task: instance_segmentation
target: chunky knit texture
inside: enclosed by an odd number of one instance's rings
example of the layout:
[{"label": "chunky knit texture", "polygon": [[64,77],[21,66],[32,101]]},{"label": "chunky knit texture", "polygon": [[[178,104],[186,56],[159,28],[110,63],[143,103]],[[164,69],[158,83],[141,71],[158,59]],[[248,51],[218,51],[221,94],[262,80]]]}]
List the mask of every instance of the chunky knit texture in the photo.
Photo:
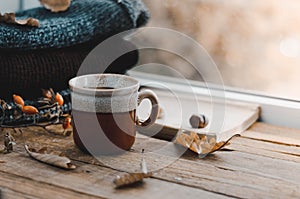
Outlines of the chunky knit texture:
[{"label": "chunky knit texture", "polygon": [[[140,27],[146,23],[149,17],[148,13],[143,3],[139,0],[122,0],[119,4],[117,0],[73,0],[71,6],[66,12],[58,13],[52,13],[43,8],[37,8],[17,13],[17,17],[22,18],[33,17],[40,20],[40,28],[25,27],[6,24],[0,24],[0,98],[11,99],[12,94],[16,93],[28,98],[34,98],[40,95],[40,89],[52,87],[56,90],[66,89],[68,86],[68,80],[75,76],[81,64],[90,51],[103,40],[120,32],[134,28]],[[129,68],[136,64],[138,57],[138,52],[134,51],[124,55],[114,62],[109,68],[108,72],[124,73]],[[119,45],[132,47],[132,43],[124,41]]]},{"label": "chunky knit texture", "polygon": [[96,39],[103,39],[105,38],[126,30],[138,27],[145,24],[149,17],[148,13],[143,3],[139,0],[122,0],[119,4],[117,0],[72,0],[70,8],[65,12],[57,13],[53,13],[41,7],[17,13],[15,14],[19,18],[25,18],[32,17],[37,18],[40,22],[40,28],[16,26],[14,26],[7,24],[1,24],[0,29],[0,49],[16,49],[27,50],[38,49],[63,48],[87,42]]}]

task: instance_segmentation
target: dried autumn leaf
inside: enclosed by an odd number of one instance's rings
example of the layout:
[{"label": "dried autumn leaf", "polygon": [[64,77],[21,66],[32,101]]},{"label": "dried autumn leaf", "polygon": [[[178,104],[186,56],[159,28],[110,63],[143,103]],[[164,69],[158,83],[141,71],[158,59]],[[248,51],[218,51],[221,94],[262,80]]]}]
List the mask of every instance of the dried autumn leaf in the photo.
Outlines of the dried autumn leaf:
[{"label": "dried autumn leaf", "polygon": [[18,20],[17,21],[15,13],[6,13],[3,15],[2,16],[0,12],[0,22],[4,22],[4,23],[20,25],[24,26],[39,27],[39,22],[38,20],[33,18],[30,18]]},{"label": "dried autumn leaf", "polygon": [[71,3],[71,0],[40,0],[40,3],[47,9],[52,11],[53,12],[59,12],[64,11],[68,9]]},{"label": "dried autumn leaf", "polygon": [[194,132],[190,132],[190,136],[193,140],[193,142],[197,145],[201,145],[201,143],[206,142],[206,136],[200,135],[198,135],[198,134]]},{"label": "dried autumn leaf", "polygon": [[229,140],[226,142],[221,142],[217,143],[216,140],[216,136],[214,136],[210,135],[209,137],[206,135],[202,134],[198,134],[194,132],[186,132],[182,132],[178,134],[174,142],[183,146],[200,155],[201,154],[209,154],[219,150],[225,146],[227,145]]},{"label": "dried autumn leaf", "polygon": [[32,158],[44,163],[54,166],[62,168],[72,170],[70,169],[74,169],[77,167],[73,164],[72,164],[70,159],[66,157],[63,157],[58,155],[46,153],[48,149],[44,148],[40,149],[42,150],[37,151],[34,149],[30,148],[26,145],[24,145],[26,151]]},{"label": "dried autumn leaf", "polygon": [[201,153],[202,151],[202,154],[207,154],[212,152],[212,150],[211,150],[213,147],[213,145],[211,145],[207,142],[204,142],[200,144],[200,148],[202,149]]},{"label": "dried autumn leaf", "polygon": [[118,188],[130,185],[138,182],[142,182],[144,178],[148,178],[152,176],[152,173],[146,173],[148,174],[142,173],[126,173],[126,174],[119,176],[119,175],[115,178],[113,182],[116,186],[116,188]]},{"label": "dried autumn leaf", "polygon": [[190,147],[191,143],[193,142],[193,138],[188,135],[184,133],[179,133],[181,134],[177,135],[175,142],[181,145],[186,147]]},{"label": "dried autumn leaf", "polygon": [[203,151],[202,147],[199,145],[198,146],[196,142],[194,142],[190,145],[189,149],[197,153],[197,154],[201,154]]},{"label": "dried autumn leaf", "polygon": [[225,146],[230,144],[227,142],[218,142],[220,143],[216,143],[211,150],[211,153],[219,150]]},{"label": "dried autumn leaf", "polygon": [[147,165],[144,156],[144,148],[142,151],[142,156],[140,165],[141,169],[141,172],[137,173],[124,173],[126,174],[116,176],[116,177],[113,182],[116,186],[116,188],[119,188],[133,184],[137,182],[142,182],[144,178],[148,178],[152,176],[152,172],[148,172]]}]

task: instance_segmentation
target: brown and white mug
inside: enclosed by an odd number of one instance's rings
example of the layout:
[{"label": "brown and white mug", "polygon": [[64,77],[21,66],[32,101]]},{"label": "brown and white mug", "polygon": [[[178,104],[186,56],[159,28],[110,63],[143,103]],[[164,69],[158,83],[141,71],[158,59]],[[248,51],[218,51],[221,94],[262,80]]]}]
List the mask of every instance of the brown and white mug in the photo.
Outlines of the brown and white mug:
[{"label": "brown and white mug", "polygon": [[[115,154],[129,150],[133,145],[135,141],[136,129],[137,126],[147,127],[154,123],[158,114],[158,99],[154,92],[147,90],[139,92],[139,82],[135,79],[129,76],[114,74],[92,74],[73,78],[68,82],[71,90],[73,138],[76,145],[83,151],[98,155]],[[152,105],[151,114],[147,120],[141,121],[136,115],[136,111],[138,106],[143,99],[149,99]]]}]

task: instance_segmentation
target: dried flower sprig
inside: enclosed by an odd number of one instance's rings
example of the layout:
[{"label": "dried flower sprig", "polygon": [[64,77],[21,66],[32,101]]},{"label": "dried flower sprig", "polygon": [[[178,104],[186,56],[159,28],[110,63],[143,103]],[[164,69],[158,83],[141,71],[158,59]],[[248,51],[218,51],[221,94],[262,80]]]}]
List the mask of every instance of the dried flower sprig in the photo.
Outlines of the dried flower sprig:
[{"label": "dried flower sprig", "polygon": [[64,97],[59,93],[55,93],[51,88],[46,90],[44,89],[42,90],[43,94],[42,98],[35,102],[28,102],[24,100],[21,96],[14,94],[13,97],[13,103],[7,103],[3,100],[0,100],[0,127],[7,128],[16,128],[32,126],[36,126],[45,128],[50,125],[57,124],[62,124],[64,131],[71,127],[71,118],[69,114],[71,109],[71,104],[69,100],[65,101]]}]

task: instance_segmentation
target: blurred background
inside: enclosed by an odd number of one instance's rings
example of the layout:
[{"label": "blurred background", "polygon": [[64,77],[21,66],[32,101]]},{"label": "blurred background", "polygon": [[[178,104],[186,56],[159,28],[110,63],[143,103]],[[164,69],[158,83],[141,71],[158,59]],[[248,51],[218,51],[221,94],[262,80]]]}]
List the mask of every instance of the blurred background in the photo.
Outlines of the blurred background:
[{"label": "blurred background", "polygon": [[[300,93],[298,87],[300,83],[300,1],[296,0],[252,0],[250,1],[240,0],[143,0],[149,8],[152,16],[148,27],[160,27],[173,29],[185,34],[193,38],[203,46],[216,64],[221,74],[225,85],[237,88],[255,91],[274,96],[298,100],[300,100]],[[140,64],[153,62],[163,64],[171,67],[183,74],[185,78],[202,81],[202,78],[196,72],[193,67],[179,57],[167,52],[155,50],[145,50],[141,52],[141,59]],[[0,12],[15,11],[32,7],[39,6],[38,0],[0,0]],[[173,75],[166,72],[164,68],[154,67],[143,67],[138,69],[150,73]],[[164,39],[158,35],[154,38],[156,42],[172,43],[177,42]],[[187,46],[179,46],[186,52],[193,51]]]},{"label": "blurred background", "polygon": [[[170,28],[186,34],[194,39],[207,50],[220,71],[225,85],[250,90],[261,92],[269,95],[286,98],[300,100],[300,93],[298,87],[300,81],[300,1],[296,0],[291,0],[287,1],[283,0],[251,0],[251,1],[239,0],[144,0],[151,12],[152,17],[149,26]],[[187,63],[183,62],[180,58],[161,51],[153,52],[149,53],[142,53],[142,58],[141,62],[154,61],[176,68],[184,74],[186,78],[198,80],[201,80]],[[147,72],[159,73],[163,71],[152,71],[148,68]],[[163,40],[159,42],[177,42],[171,41]],[[188,51],[188,47],[182,46]]]}]

